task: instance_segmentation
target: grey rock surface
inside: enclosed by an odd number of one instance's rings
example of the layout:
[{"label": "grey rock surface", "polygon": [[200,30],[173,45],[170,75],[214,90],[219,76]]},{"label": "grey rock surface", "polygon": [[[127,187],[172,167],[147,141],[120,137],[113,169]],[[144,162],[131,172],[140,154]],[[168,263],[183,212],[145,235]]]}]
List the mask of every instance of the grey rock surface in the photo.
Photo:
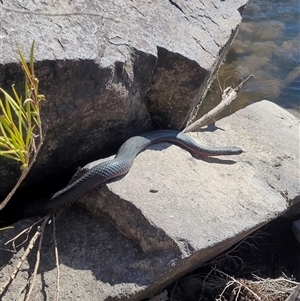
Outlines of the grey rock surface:
[{"label": "grey rock surface", "polygon": [[[52,192],[63,186],[62,179],[68,179],[78,166],[109,154],[130,136],[151,129],[154,123],[165,128],[179,129],[185,124],[189,115],[203,96],[214,72],[226,53],[228,45],[241,20],[241,9],[247,2],[246,0],[206,1],[130,1],[61,1],[5,0],[0,3],[1,24],[0,29],[1,54],[0,59],[0,86],[8,90],[14,82],[22,92],[24,88],[19,84],[23,77],[18,63],[17,44],[26,55],[34,39],[36,43],[36,72],[40,82],[40,92],[46,96],[47,100],[43,105],[42,110],[46,139],[38,159],[24,186],[32,192],[39,178],[39,185],[45,191],[51,182]],[[4,197],[10,190],[19,174],[19,167],[1,158],[0,165],[0,197]]]},{"label": "grey rock surface", "polygon": [[[283,109],[267,101],[261,101],[237,112],[198,133],[191,133],[192,137],[203,145],[234,145],[242,147],[246,152],[239,156],[214,158],[199,160],[192,158],[189,153],[168,144],[158,144],[140,154],[136,159],[132,168],[126,177],[119,181],[111,183],[88,194],[81,203],[97,214],[92,214],[77,206],[70,208],[57,218],[56,228],[61,270],[61,300],[131,300],[136,301],[150,296],[163,289],[166,285],[220,253],[269,221],[286,211],[289,204],[298,202],[300,192],[299,179],[299,120]],[[49,227],[45,236],[40,270],[38,275],[35,299],[40,300],[44,294],[50,301],[53,297],[56,273],[51,228]],[[22,271],[2,300],[7,301],[14,300],[14,294],[20,291],[34,265],[34,255],[31,255]],[[4,281],[18,258],[22,255],[23,247],[16,255],[1,250],[1,270],[0,281]],[[4,248],[3,242],[32,221],[28,220],[17,223],[15,229],[3,232],[0,248]]]},{"label": "grey rock surface", "polygon": [[300,244],[300,220],[297,220],[293,222],[293,232],[295,236],[295,237],[298,241]]}]

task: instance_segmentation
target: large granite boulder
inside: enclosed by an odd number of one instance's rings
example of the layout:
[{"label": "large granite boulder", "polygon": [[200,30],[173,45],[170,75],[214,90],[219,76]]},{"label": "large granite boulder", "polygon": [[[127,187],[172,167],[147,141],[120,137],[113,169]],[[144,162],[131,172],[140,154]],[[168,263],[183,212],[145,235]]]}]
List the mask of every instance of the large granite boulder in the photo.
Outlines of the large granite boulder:
[{"label": "large granite boulder", "polygon": [[[40,81],[40,91],[47,99],[42,108],[43,122],[46,135],[45,142],[33,170],[26,179],[24,186],[27,190],[21,190],[22,197],[35,197],[52,192],[65,185],[78,166],[112,153],[129,137],[157,126],[165,128],[179,129],[183,127],[196,106],[204,95],[214,73],[224,56],[241,19],[241,13],[248,0],[204,1],[121,1],[63,1],[5,0],[0,3],[1,24],[0,29],[1,48],[0,65],[0,86],[8,90],[14,82],[22,92],[23,87],[19,84],[23,77],[18,61],[17,44],[24,53],[28,53],[33,39],[36,44],[35,58],[37,75]],[[19,166],[0,158],[0,199],[10,191],[19,175]]]}]

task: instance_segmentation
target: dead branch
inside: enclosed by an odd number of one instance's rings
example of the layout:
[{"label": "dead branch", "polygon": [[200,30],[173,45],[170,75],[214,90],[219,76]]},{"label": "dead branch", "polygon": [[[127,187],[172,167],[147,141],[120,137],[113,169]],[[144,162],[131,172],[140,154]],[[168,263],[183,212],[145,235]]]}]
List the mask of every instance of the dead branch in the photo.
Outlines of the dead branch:
[{"label": "dead branch", "polygon": [[230,105],[232,101],[236,98],[238,94],[241,90],[247,81],[255,77],[253,76],[255,75],[250,75],[237,86],[236,88],[228,87],[223,90],[221,102],[214,108],[199,119],[184,129],[183,132],[189,132],[198,130],[203,126],[207,124],[207,122],[213,118],[228,106]]},{"label": "dead branch", "polygon": [[[239,287],[237,288],[243,288],[247,290],[249,292],[254,296],[256,300],[261,301],[261,299],[255,292],[245,285],[241,283],[241,282],[237,280],[233,277],[227,274],[216,268],[213,268],[215,271],[224,276],[230,279],[230,280],[225,287],[217,300],[221,300],[219,301],[223,300],[221,299],[223,295],[227,289],[229,287],[234,284],[235,284]],[[238,297],[238,295],[237,294],[236,297],[236,301]],[[238,289],[240,293],[240,291],[242,290]]]},{"label": "dead branch", "polygon": [[[20,232],[14,237],[5,243],[4,245],[6,245],[10,243],[12,243],[13,250],[11,250],[15,253],[17,252],[17,248],[24,244],[28,239],[29,234],[33,227],[38,224],[42,222],[44,219],[44,217],[33,224],[29,227],[25,229]],[[20,243],[16,246],[15,241],[16,243],[17,238],[21,237],[25,232],[26,234],[26,238]]]},{"label": "dead branch", "polygon": [[60,281],[60,275],[59,262],[58,251],[56,237],[56,232],[55,219],[55,215],[53,218],[53,230],[54,246],[55,250],[56,268],[56,288],[55,299],[53,300],[58,301],[59,299],[59,295]]},{"label": "dead branch", "polygon": [[294,290],[291,294],[285,301],[295,301],[299,300],[300,296],[300,283],[297,287],[296,286]]},{"label": "dead branch", "polygon": [[31,250],[34,246],[36,241],[40,235],[41,234],[37,231],[30,241],[24,253],[16,266],[14,270],[11,274],[9,278],[2,286],[0,290],[0,295],[1,295],[9,284],[13,281],[17,274],[24,261],[27,257]]},{"label": "dead branch", "polygon": [[[10,275],[7,281],[1,286],[0,291],[0,296],[2,296],[2,295],[5,290],[11,283],[15,278],[25,260],[26,259],[33,248],[34,247],[37,240],[41,235],[47,223],[50,218],[50,215],[46,216],[40,228],[39,226],[38,228],[34,235],[31,239],[21,258],[13,271]],[[18,235],[17,235],[16,238],[20,236]],[[21,231],[24,233],[27,233],[23,231]],[[29,228],[25,229],[26,230]]]},{"label": "dead branch", "polygon": [[26,296],[26,297],[25,301],[30,301],[30,299],[33,289],[35,285],[36,276],[37,274],[40,262],[41,251],[42,243],[43,238],[44,230],[50,218],[50,214],[49,216],[48,214],[41,226],[38,228],[37,232],[39,232],[40,233],[39,238],[40,236],[39,244],[36,257],[36,261],[33,273],[32,274],[30,279],[29,280],[29,290]]}]

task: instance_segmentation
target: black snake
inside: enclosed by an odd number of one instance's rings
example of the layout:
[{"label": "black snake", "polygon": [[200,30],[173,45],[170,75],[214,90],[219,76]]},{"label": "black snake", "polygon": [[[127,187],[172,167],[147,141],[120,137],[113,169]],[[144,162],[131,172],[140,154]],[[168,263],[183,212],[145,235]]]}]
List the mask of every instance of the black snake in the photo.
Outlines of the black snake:
[{"label": "black snake", "polygon": [[196,157],[209,156],[232,155],[237,155],[243,152],[240,148],[234,147],[212,148],[206,148],[199,145],[192,139],[188,136],[180,132],[171,130],[158,130],[130,138],[121,146],[117,154],[113,160],[107,161],[94,166],[76,180],[51,196],[41,199],[25,202],[21,202],[16,206],[12,206],[13,202],[7,204],[5,208],[0,211],[0,227],[11,224],[21,219],[37,215],[44,215],[51,212],[64,205],[68,204],[77,200],[93,188],[119,177],[128,173],[137,155],[151,145],[156,143],[167,142],[174,144],[186,150]]}]

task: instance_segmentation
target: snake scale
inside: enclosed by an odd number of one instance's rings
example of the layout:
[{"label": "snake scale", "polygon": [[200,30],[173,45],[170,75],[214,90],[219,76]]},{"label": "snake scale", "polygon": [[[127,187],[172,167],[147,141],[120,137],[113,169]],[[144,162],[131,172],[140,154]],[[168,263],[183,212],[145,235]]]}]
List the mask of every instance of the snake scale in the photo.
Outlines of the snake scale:
[{"label": "snake scale", "polygon": [[158,130],[130,138],[122,145],[114,159],[101,163],[91,168],[76,180],[57,192],[51,196],[36,200],[19,202],[18,206],[14,206],[12,202],[8,203],[6,207],[0,211],[0,227],[6,226],[15,222],[21,219],[38,215],[44,215],[54,211],[61,207],[77,200],[93,188],[124,175],[128,173],[137,155],[151,145],[156,143],[167,142],[174,144],[189,152],[193,156],[198,157],[228,155],[237,155],[243,152],[240,148],[232,147],[207,148],[199,145],[192,139],[181,132],[170,130]]}]

